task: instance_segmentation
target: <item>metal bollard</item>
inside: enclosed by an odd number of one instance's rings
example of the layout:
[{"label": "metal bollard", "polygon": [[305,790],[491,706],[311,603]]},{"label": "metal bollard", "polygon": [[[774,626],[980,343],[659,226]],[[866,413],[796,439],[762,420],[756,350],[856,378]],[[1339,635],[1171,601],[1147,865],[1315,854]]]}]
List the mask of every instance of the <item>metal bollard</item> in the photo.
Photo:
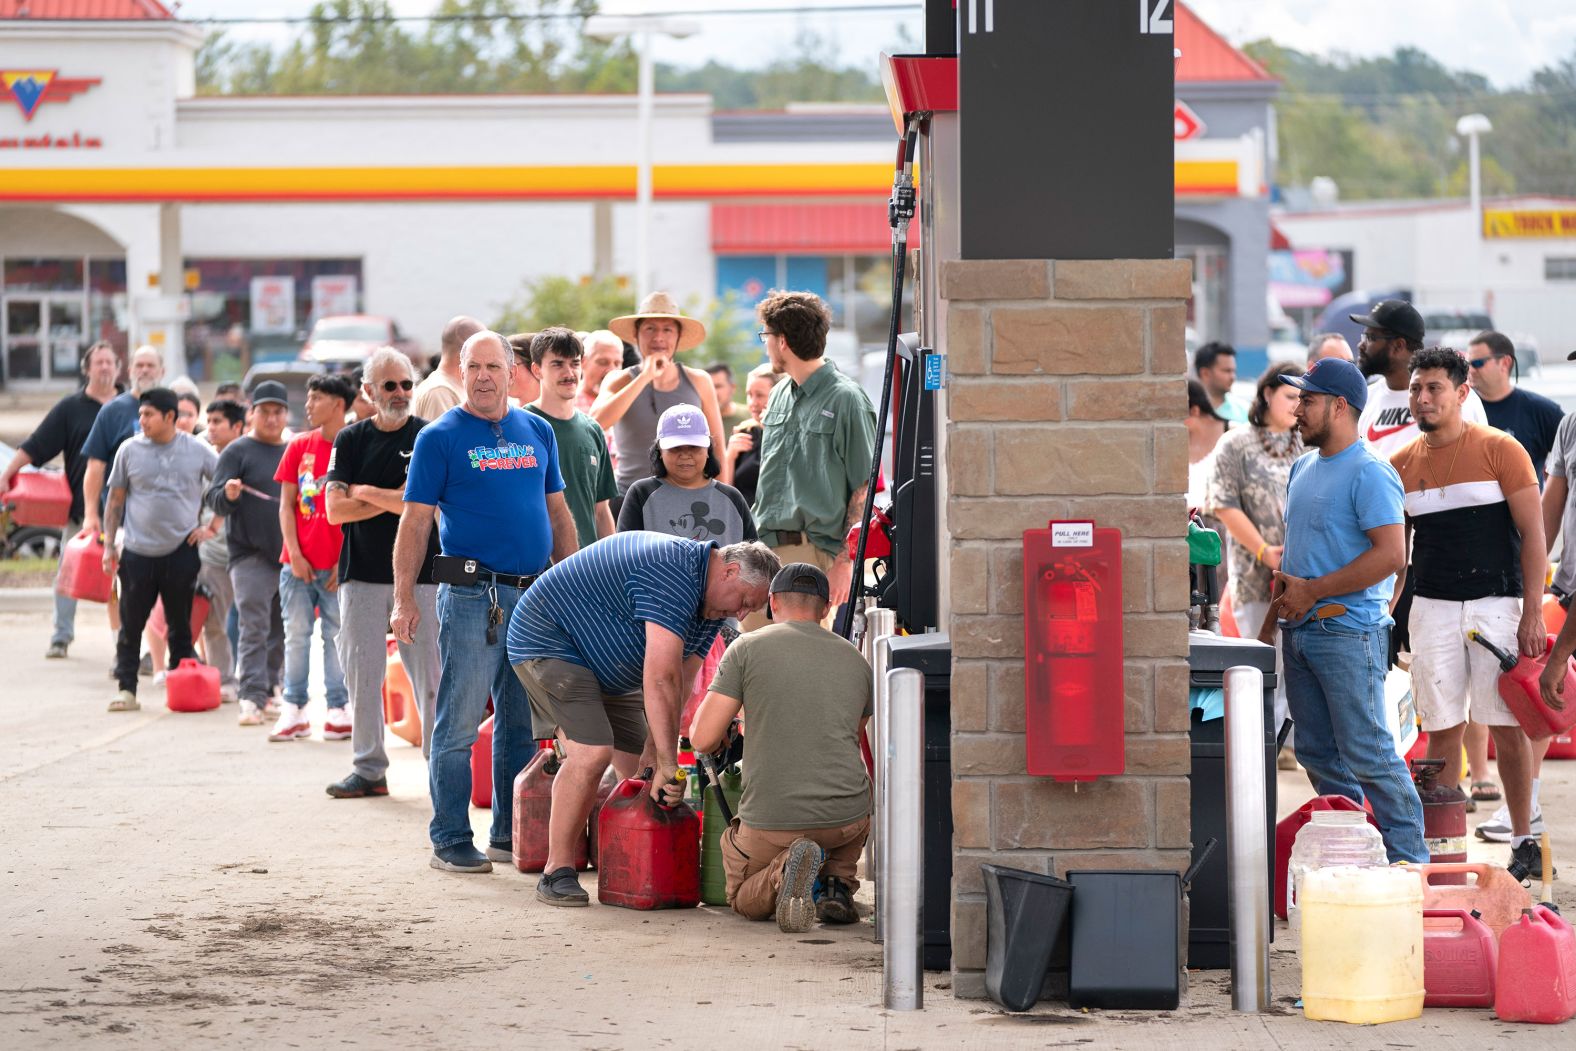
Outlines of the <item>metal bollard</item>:
[{"label": "metal bollard", "polygon": [[895,610],[873,606],[866,611],[866,644],[873,675],[873,709],[871,750],[875,768],[874,785],[874,821],[866,846],[866,872],[876,874],[873,895],[874,907],[873,918],[875,942],[880,943],[883,937],[882,902],[882,888],[879,877],[884,837],[882,825],[884,811],[882,801],[887,775],[884,761],[888,699],[886,673],[890,658],[889,650],[884,640],[894,634],[896,629]]},{"label": "metal bollard", "polygon": [[1229,905],[1232,940],[1232,1003],[1235,1011],[1262,1013],[1270,1003],[1269,940],[1270,927],[1267,842],[1264,834],[1267,799],[1263,713],[1263,673],[1252,667],[1232,667],[1225,672],[1225,723],[1224,730],[1226,781]]},{"label": "metal bollard", "polygon": [[890,781],[883,797],[886,837],[881,854],[883,863],[879,880],[886,915],[883,946],[883,1005],[890,1010],[920,1010],[923,1006],[923,920],[924,756],[923,751],[924,675],[916,669],[897,669],[887,672],[888,728],[883,750]]}]

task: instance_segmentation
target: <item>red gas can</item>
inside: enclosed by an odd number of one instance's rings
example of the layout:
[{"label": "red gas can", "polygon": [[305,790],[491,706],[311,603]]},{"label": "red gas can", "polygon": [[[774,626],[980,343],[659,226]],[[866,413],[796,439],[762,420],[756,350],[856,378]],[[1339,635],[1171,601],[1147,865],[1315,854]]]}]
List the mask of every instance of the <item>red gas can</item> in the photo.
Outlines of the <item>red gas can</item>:
[{"label": "red gas can", "polygon": [[102,570],[104,549],[97,534],[84,531],[66,542],[62,556],[59,590],[72,598],[103,603],[108,602],[112,591],[112,578]]},{"label": "red gas can", "polygon": [[600,903],[642,910],[696,907],[700,901],[700,857],[699,818],[686,803],[664,808],[650,798],[650,781],[634,777],[618,784],[599,813],[598,899]]},{"label": "red gas can", "polygon": [[[1467,842],[1466,797],[1458,788],[1438,785],[1437,779],[1445,764],[1443,760],[1425,759],[1411,760],[1414,781],[1424,809],[1424,835],[1432,863],[1467,862]],[[1453,882],[1465,882],[1464,875]]]},{"label": "red gas can", "polygon": [[[1276,869],[1274,907],[1277,916],[1287,918],[1288,880],[1291,850],[1299,830],[1309,822],[1314,811],[1340,810],[1351,811],[1363,810],[1363,806],[1339,794],[1314,797],[1279,822],[1276,829]],[[1370,813],[1367,819],[1370,824],[1378,828],[1376,821]]]},{"label": "red gas can", "polygon": [[492,776],[492,739],[493,717],[489,716],[478,728],[478,734],[472,748],[471,762],[472,782],[472,804],[479,808],[491,808],[493,791]]},{"label": "red gas can", "polygon": [[[1565,733],[1576,726],[1576,704],[1568,700],[1562,711],[1551,708],[1543,702],[1538,680],[1545,668],[1548,654],[1553,650],[1554,637],[1548,635],[1544,658],[1534,659],[1507,652],[1495,646],[1474,631],[1469,633],[1469,637],[1495,654],[1502,668],[1498,681],[1498,692],[1524,731],[1534,740]],[[1567,660],[1563,697],[1576,699],[1576,664]]]},{"label": "red gas can", "polygon": [[69,523],[72,495],[69,483],[62,472],[55,470],[34,471],[25,469],[15,476],[12,488],[0,497],[0,502],[11,506],[11,520],[17,527],[59,528]]},{"label": "red gas can", "polygon": [[[539,750],[514,781],[512,837],[514,865],[522,872],[543,872],[548,856],[548,839],[553,780],[561,764],[555,751]],[[588,867],[586,836],[583,829],[576,851],[575,868],[583,870]]]},{"label": "red gas can", "polygon": [[598,827],[601,810],[619,781],[616,773],[610,766],[599,784],[596,800],[590,812],[588,823],[587,854],[589,865],[598,866]]},{"label": "red gas can", "polygon": [[[193,593],[189,622],[193,641],[200,639],[210,608],[210,601],[206,595],[201,593]],[[146,625],[147,630],[162,638],[168,638],[168,626],[161,599],[157,599]]]},{"label": "red gas can", "polygon": [[169,671],[166,680],[166,697],[169,710],[177,712],[193,712],[211,710],[220,707],[220,673],[218,669],[191,658],[181,660],[176,668]]},{"label": "red gas can", "polygon": [[1495,980],[1497,968],[1497,949],[1493,931],[1469,911],[1456,909],[1425,910],[1424,917],[1425,1007],[1493,1007],[1495,1000]]},{"label": "red gas can", "polygon": [[1557,1024],[1576,1016],[1576,937],[1570,925],[1559,914],[1541,906],[1523,910],[1520,920],[1505,929],[1500,938],[1495,1011],[1501,1021]]}]

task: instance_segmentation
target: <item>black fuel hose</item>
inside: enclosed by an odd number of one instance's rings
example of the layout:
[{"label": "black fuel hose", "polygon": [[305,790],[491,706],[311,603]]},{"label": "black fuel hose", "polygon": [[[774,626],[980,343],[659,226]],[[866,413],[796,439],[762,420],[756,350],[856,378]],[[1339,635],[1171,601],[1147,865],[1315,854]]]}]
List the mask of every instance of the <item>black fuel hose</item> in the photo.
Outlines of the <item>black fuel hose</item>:
[{"label": "black fuel hose", "polygon": [[845,639],[850,638],[854,612],[864,592],[864,565],[866,548],[874,510],[874,498],[880,475],[901,320],[902,297],[906,266],[908,225],[915,213],[915,194],[913,180],[913,159],[921,126],[931,114],[920,112],[909,115],[905,134],[899,142],[892,195],[888,200],[889,222],[892,228],[892,299],[888,343],[881,395],[877,408],[877,423],[873,458],[863,506],[861,523],[845,609],[837,624],[837,633]]}]

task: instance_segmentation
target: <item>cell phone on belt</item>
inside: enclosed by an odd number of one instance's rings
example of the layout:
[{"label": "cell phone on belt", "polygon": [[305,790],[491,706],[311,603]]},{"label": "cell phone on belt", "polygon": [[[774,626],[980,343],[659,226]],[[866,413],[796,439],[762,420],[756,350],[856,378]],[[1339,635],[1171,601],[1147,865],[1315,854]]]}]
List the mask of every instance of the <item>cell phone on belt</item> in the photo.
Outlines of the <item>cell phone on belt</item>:
[{"label": "cell phone on belt", "polygon": [[453,585],[469,585],[477,582],[479,575],[479,566],[478,561],[457,556],[437,555],[432,558],[432,577],[435,582]]}]

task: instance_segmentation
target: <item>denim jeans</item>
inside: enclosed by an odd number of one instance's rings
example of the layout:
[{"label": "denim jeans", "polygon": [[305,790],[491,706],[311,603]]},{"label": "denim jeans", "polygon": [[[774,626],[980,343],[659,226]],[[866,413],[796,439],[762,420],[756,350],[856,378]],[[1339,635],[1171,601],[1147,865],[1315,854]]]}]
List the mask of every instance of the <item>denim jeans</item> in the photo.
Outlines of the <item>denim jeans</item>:
[{"label": "denim jeans", "polygon": [[1282,630],[1283,657],[1289,707],[1296,727],[1295,753],[1319,795],[1340,794],[1360,803],[1366,796],[1379,825],[1389,861],[1428,862],[1429,856],[1423,837],[1423,806],[1404,762],[1397,754],[1384,712],[1383,686],[1388,659],[1388,628],[1379,628],[1363,633],[1319,621]]},{"label": "denim jeans", "polygon": [[[429,786],[434,812],[429,831],[434,850],[474,841],[468,812],[472,788],[471,753],[490,693],[494,706],[492,753],[493,780],[491,842],[508,843],[512,837],[512,785],[535,749],[527,696],[507,658],[506,634],[514,607],[525,591],[498,585],[495,592],[504,617],[492,645],[487,645],[488,584],[439,585],[437,595],[438,641],[441,669],[429,762]],[[416,632],[433,629],[421,623]]]},{"label": "denim jeans", "polygon": [[63,593],[60,587],[67,542],[75,537],[81,530],[80,523],[73,521],[62,527],[60,538],[60,550],[55,583],[53,630],[50,645],[58,644],[69,645],[74,641],[74,624],[78,600]]},{"label": "denim jeans", "polygon": [[288,564],[280,568],[279,596],[285,631],[285,652],[283,698],[286,703],[304,706],[309,701],[308,686],[311,641],[315,622],[321,621],[323,675],[328,709],[344,709],[348,702],[348,694],[337,645],[340,623],[337,593],[326,588],[334,569],[314,571],[312,581],[302,581],[294,576]]}]

